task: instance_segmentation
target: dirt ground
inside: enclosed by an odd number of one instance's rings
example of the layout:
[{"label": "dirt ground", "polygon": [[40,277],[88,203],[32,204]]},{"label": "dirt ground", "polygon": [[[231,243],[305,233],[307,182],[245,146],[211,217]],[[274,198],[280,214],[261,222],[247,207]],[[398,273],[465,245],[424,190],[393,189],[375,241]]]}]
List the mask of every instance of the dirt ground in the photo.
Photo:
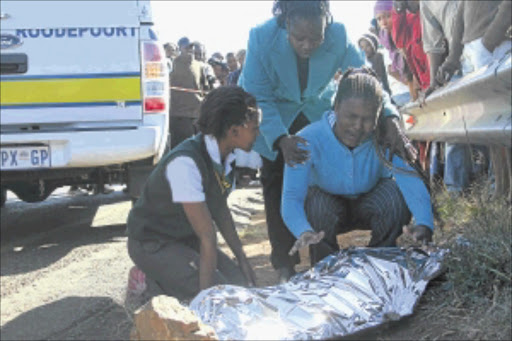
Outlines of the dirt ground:
[{"label": "dirt ground", "polygon": [[[116,340],[129,338],[133,306],[128,306],[125,298],[128,272],[132,265],[126,251],[125,221],[131,205],[125,194],[119,190],[108,195],[86,196],[69,196],[63,189],[41,204],[28,204],[20,202],[11,196],[1,213],[1,293],[0,336],[1,340],[64,339]],[[277,277],[269,262],[270,247],[267,236],[261,188],[235,190],[229,198],[229,203],[246,252],[256,273],[258,286],[276,285]],[[429,321],[422,316],[422,307],[435,297],[428,290],[416,308],[417,314],[391,326],[385,326],[356,337],[374,339],[418,339],[417,330],[420,325],[428,332]],[[355,232],[342,236],[339,241],[342,247],[365,246],[369,239],[369,232]],[[306,250],[301,250],[302,261],[297,270],[308,269],[309,259]],[[443,338],[443,329],[432,336]],[[225,243],[219,237],[222,249],[227,250]],[[446,331],[452,330],[446,325]]]}]

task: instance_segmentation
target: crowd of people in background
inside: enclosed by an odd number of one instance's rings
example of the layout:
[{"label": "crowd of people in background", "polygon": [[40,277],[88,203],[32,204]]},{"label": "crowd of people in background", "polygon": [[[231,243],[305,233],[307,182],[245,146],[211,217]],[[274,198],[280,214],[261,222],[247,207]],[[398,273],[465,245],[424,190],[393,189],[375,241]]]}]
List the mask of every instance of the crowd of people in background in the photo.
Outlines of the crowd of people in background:
[{"label": "crowd of people in background", "polygon": [[[494,60],[498,60],[511,51],[511,24],[512,2],[499,0],[491,1],[473,1],[453,0],[449,1],[427,0],[377,0],[374,9],[374,18],[368,32],[359,39],[359,46],[365,52],[368,63],[375,70],[382,82],[385,90],[394,95],[388,85],[388,75],[408,87],[409,101],[418,101],[421,105],[437,90],[469,73],[488,65]],[[420,161],[425,170],[429,172],[431,181],[442,179],[448,191],[455,195],[459,195],[465,191],[473,180],[484,174],[490,174],[489,152],[486,147],[455,143],[440,143],[435,140],[421,143],[415,142],[420,154]],[[390,63],[387,67],[383,66],[380,47],[388,51]],[[393,96],[395,104],[402,105],[408,103]],[[473,160],[480,160],[478,166]]]},{"label": "crowd of people in background", "polygon": [[[450,1],[414,0],[376,0],[374,14],[368,31],[359,38],[357,45],[365,54],[366,64],[374,70],[382,83],[383,88],[391,97],[393,103],[399,106],[416,101],[424,102],[434,91],[455,80],[500,58],[511,50],[510,29],[511,1],[470,1],[454,0]],[[246,49],[225,53],[215,52],[208,59],[205,44],[184,37],[176,44],[169,42],[164,45],[171,74],[171,111],[170,130],[172,138],[171,147],[178,145],[181,141],[197,132],[193,123],[198,118],[197,110],[202,99],[209,90],[226,85],[237,86],[245,61]],[[490,167],[488,152],[485,147],[430,141],[426,143],[414,142],[420,153],[420,161],[432,180],[442,179],[449,192],[461,194],[468,187],[471,181]],[[239,170],[238,174],[240,183],[256,179],[257,170],[263,165],[256,152],[247,153],[238,152]],[[391,79],[408,87],[407,93],[392,90]],[[483,160],[484,165],[474,166],[471,159]],[[335,88],[337,79],[333,79],[331,86]],[[387,58],[383,57],[386,50]]]},{"label": "crowd of people in background", "polygon": [[[182,37],[177,44],[169,42],[164,45],[170,77],[171,90],[170,133],[170,147],[174,148],[184,140],[196,134],[198,130],[195,123],[199,116],[198,109],[203,98],[209,91],[222,86],[236,86],[244,65],[246,50],[242,48],[236,52],[228,52],[225,57],[219,52],[215,52],[208,59],[205,45],[197,41],[192,41],[187,37]],[[258,153],[254,151],[245,151],[237,149],[236,154],[236,178],[238,186],[244,187],[258,185],[257,174],[262,162]]]}]

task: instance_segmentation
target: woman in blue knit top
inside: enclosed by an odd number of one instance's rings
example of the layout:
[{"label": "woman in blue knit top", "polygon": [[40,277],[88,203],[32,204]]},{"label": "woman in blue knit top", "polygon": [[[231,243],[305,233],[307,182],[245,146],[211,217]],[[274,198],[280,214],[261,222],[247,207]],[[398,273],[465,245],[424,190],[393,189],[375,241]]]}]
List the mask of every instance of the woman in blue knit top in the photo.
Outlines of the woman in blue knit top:
[{"label": "woman in blue knit top", "polygon": [[284,222],[297,241],[291,249],[290,254],[307,245],[311,245],[311,265],[339,249],[335,235],[357,229],[372,230],[369,246],[382,247],[396,245],[396,240],[402,233],[403,226],[409,223],[412,214],[414,225],[408,230],[417,241],[431,241],[434,226],[430,195],[425,185],[414,169],[398,156],[394,156],[391,162],[387,161],[384,148],[378,145],[377,135],[380,130],[383,95],[382,86],[370,68],[348,70],[340,81],[335,101],[335,110],[324,113],[323,118],[297,133],[307,142],[301,147],[310,153],[310,158],[301,164],[285,167],[281,211]]}]

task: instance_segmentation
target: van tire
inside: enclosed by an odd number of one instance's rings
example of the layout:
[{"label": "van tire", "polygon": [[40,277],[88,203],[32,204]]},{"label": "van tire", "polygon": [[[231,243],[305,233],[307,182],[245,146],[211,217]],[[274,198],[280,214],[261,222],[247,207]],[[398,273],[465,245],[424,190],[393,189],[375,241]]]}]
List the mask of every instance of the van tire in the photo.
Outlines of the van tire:
[{"label": "van tire", "polygon": [[49,186],[43,182],[42,185],[37,182],[26,183],[28,182],[18,182],[8,186],[10,190],[20,199],[25,202],[31,203],[35,203],[43,201],[50,196],[52,192],[56,189],[56,186]]}]

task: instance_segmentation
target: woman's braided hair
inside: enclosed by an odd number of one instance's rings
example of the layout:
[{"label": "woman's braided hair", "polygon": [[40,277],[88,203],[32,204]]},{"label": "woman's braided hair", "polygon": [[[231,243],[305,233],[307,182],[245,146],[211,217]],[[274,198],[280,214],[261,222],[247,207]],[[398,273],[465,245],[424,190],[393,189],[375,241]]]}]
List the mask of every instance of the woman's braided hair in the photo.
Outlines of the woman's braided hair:
[{"label": "woman's braided hair", "polygon": [[353,68],[349,68],[343,75],[339,81],[338,88],[335,100],[335,106],[340,104],[344,99],[351,98],[361,98],[369,102],[380,117],[380,108],[382,108],[383,98],[383,90],[381,82],[375,72],[370,68],[364,66],[357,69]]},{"label": "woman's braided hair", "polygon": [[282,0],[274,0],[274,3],[272,11],[273,15],[277,18],[278,25],[281,27],[285,27],[286,21],[295,17],[308,18],[325,17],[327,20],[327,24],[332,23],[332,15],[329,6],[329,0],[310,0],[304,1]]},{"label": "woman's braided hair", "polygon": [[204,134],[209,134],[214,136],[218,139],[224,137],[231,126],[241,125],[251,120],[259,117],[259,112],[256,100],[253,96],[245,91],[241,87],[235,86],[223,86],[210,91],[201,104],[200,109],[200,116],[197,122],[200,131]]}]

